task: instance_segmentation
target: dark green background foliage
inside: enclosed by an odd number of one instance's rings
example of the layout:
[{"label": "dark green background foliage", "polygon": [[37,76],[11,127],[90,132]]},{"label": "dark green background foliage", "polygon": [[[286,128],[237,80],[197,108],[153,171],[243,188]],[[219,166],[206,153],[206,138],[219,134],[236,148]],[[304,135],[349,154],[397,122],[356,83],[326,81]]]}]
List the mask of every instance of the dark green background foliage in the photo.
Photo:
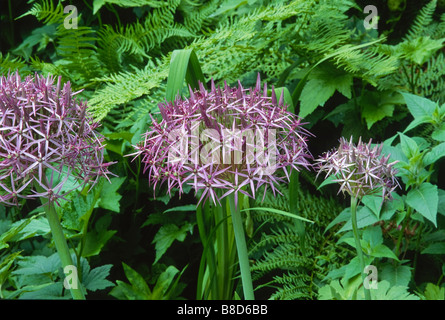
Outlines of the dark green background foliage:
[{"label": "dark green background foliage", "polygon": [[[149,127],[150,114],[156,115],[158,103],[166,98],[171,56],[174,50],[189,49],[195,53],[206,81],[235,84],[240,80],[246,88],[255,84],[257,74],[270,85],[287,88],[287,103],[308,122],[307,128],[315,135],[309,141],[309,148],[315,157],[336,146],[341,136],[386,143],[385,148],[399,163],[400,188],[393,202],[378,210],[367,202],[361,206],[363,240],[369,262],[379,267],[381,284],[374,297],[400,299],[409,298],[444,299],[445,249],[445,191],[443,163],[445,134],[445,5],[443,1],[381,0],[377,1],[319,0],[282,1],[264,0],[96,0],[92,1],[2,0],[0,15],[0,71],[3,75],[16,70],[22,75],[37,73],[60,75],[88,100],[90,113],[101,122],[100,132],[107,138],[106,159],[114,162],[112,184],[102,180],[91,192],[78,189],[58,211],[63,214],[62,223],[75,254],[89,298],[116,299],[195,299],[198,271],[202,250],[196,219],[196,198],[192,192],[170,198],[164,189],[153,192],[141,170],[140,161],[125,157]],[[333,184],[317,189],[323,179],[312,171],[300,173],[291,184],[279,186],[284,195],[276,197],[266,192],[265,200],[251,199],[250,206],[276,209],[297,214],[314,222],[309,224],[265,210],[251,211],[245,217],[254,285],[258,299],[343,299],[360,298],[357,267],[348,226],[348,201]],[[0,298],[62,298],[70,295],[62,286],[60,264],[55,254],[47,222],[35,203],[27,202],[19,209],[0,206]],[[365,30],[363,23],[367,15],[363,10],[367,4],[376,5],[379,14],[378,29]],[[79,16],[78,29],[65,29],[63,7],[70,4],[76,6]]]}]

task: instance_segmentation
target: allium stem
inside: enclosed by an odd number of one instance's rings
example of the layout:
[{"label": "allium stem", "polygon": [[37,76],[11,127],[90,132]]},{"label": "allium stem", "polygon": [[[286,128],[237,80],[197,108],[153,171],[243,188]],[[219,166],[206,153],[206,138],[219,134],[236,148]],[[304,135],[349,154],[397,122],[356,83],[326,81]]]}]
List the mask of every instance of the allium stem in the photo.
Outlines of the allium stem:
[{"label": "allium stem", "polygon": [[227,196],[228,198],[231,212],[237,250],[240,269],[241,273],[241,277],[243,290],[245,300],[255,300],[248,256],[247,246],[246,243],[243,223],[242,222],[241,214],[239,208],[235,202],[235,198],[234,193]]},{"label": "allium stem", "polygon": [[[69,249],[58,215],[53,202],[47,199],[42,197],[41,201],[44,206],[45,211],[48,222],[51,229],[53,239],[63,267],[64,271],[66,266],[72,266],[74,265]],[[73,283],[71,284],[70,289],[73,299],[78,300],[86,300],[82,290],[80,281],[77,277],[73,277],[73,281],[77,281],[77,286]],[[36,189],[41,188],[40,186],[37,186]]]},{"label": "allium stem", "polygon": [[[358,230],[357,219],[357,207],[358,201],[357,197],[351,196],[351,202],[350,206],[351,212],[351,220],[354,238],[355,240],[357,254],[360,262],[362,281],[363,285],[365,281],[365,275],[364,271],[365,269],[365,265],[363,253],[362,248],[360,242],[360,238]],[[364,287],[365,300],[371,300],[369,289],[368,289]]]}]

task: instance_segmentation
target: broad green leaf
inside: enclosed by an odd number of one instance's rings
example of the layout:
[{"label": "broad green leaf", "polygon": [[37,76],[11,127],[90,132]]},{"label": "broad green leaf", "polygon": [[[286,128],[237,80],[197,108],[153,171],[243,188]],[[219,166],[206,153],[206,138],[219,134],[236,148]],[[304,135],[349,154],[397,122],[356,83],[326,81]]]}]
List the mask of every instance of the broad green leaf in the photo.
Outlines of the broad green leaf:
[{"label": "broad green leaf", "polygon": [[377,122],[385,118],[386,117],[391,117],[395,108],[395,105],[388,104],[384,104],[376,105],[364,104],[362,112],[362,116],[365,120],[366,121],[368,130]]},{"label": "broad green leaf", "polygon": [[383,205],[383,200],[381,196],[371,195],[366,195],[362,198],[361,202],[373,212],[376,216],[378,218],[380,217],[380,213],[382,209]]},{"label": "broad green leaf", "polygon": [[390,263],[384,265],[378,275],[379,279],[388,281],[391,286],[402,286],[407,287],[411,279],[411,268],[407,266],[396,264],[388,264]]},{"label": "broad green leaf", "polygon": [[0,265],[0,291],[3,284],[8,278],[11,272],[12,272],[11,267],[17,258],[21,256],[22,251],[18,251],[13,253],[6,256],[2,257]]},{"label": "broad green leaf", "polygon": [[119,300],[147,300],[146,296],[136,290],[130,285],[120,280],[116,280],[116,282],[117,286],[115,287],[110,291],[110,295],[118,299]]},{"label": "broad green leaf", "polygon": [[18,262],[18,267],[11,273],[17,275],[26,275],[28,276],[40,274],[51,274],[57,272],[60,267],[61,269],[61,262],[59,257],[57,253],[55,253],[48,257],[39,255],[37,255],[24,257],[23,259]]},{"label": "broad green leaf", "polygon": [[100,229],[102,230],[93,230],[89,231],[85,237],[85,243],[82,252],[82,257],[89,257],[97,255],[101,252],[102,249],[108,241],[117,231],[115,230],[106,230]]},{"label": "broad green leaf", "polygon": [[359,102],[362,107],[362,116],[365,120],[367,124],[368,129],[370,129],[374,123],[378,122],[386,117],[391,117],[396,105],[404,103],[403,97],[398,93],[390,90],[379,92],[367,91],[360,97]]},{"label": "broad green leaf", "polygon": [[422,116],[417,118],[416,118],[407,126],[403,132],[405,133],[413,129],[422,124],[429,123],[431,122],[431,117],[429,116]]},{"label": "broad green leaf", "polygon": [[387,247],[387,246],[383,244],[380,244],[372,248],[370,255],[377,258],[388,258],[393,259],[397,261],[399,261],[399,260],[392,250]]},{"label": "broad green leaf", "polygon": [[334,180],[336,180],[336,177],[333,175],[328,176],[325,180],[324,178],[323,182],[318,186],[317,190],[319,190],[323,187],[330,184],[338,183],[339,182]]},{"label": "broad green leaf", "polygon": [[409,137],[402,133],[399,133],[400,141],[401,148],[404,154],[408,159],[414,157],[419,152],[419,148],[415,140]]},{"label": "broad green leaf", "polygon": [[114,177],[110,179],[111,184],[107,181],[104,182],[100,195],[100,199],[99,204],[100,207],[108,210],[116,212],[120,212],[120,204],[119,202],[123,196],[117,191],[127,178],[125,177]]},{"label": "broad green leaf", "polygon": [[445,242],[438,242],[436,243],[432,243],[427,246],[421,253],[424,254],[438,254],[440,255],[445,254]]},{"label": "broad green leaf", "polygon": [[431,121],[432,114],[436,108],[436,103],[426,98],[409,93],[405,92],[401,92],[401,93],[405,99],[408,108],[414,119],[423,119],[424,122],[428,117]]},{"label": "broad green leaf", "polygon": [[143,277],[136,271],[128,265],[123,262],[122,263],[124,271],[125,274],[132,287],[137,292],[144,297],[147,298],[151,295],[151,291]]},{"label": "broad green leaf", "polygon": [[301,101],[299,116],[303,117],[303,118],[310,114],[319,106],[323,106],[328,99],[337,91],[341,93],[347,98],[351,98],[351,88],[353,81],[353,75],[341,71],[328,65],[324,67],[324,65],[313,72],[311,78],[304,87],[301,93],[300,101]]},{"label": "broad green leaf", "polygon": [[[382,37],[378,39],[368,43],[364,43],[356,46],[345,46],[344,48],[327,55],[318,61],[317,63],[310,67],[303,77],[298,83],[292,94],[292,99],[294,103],[294,106],[296,106],[298,101],[302,101],[301,100],[303,93],[302,92],[307,84],[307,81],[312,72],[321,64],[330,59],[334,58],[339,55],[349,52],[352,52],[361,48],[370,46],[376,43],[383,41],[386,38]],[[344,93],[351,92],[351,88],[349,85],[343,86],[339,85],[341,86],[339,92],[346,96],[350,95]],[[314,105],[309,105],[309,111],[313,106]],[[300,109],[300,116],[303,117]]]},{"label": "broad green leaf", "polygon": [[104,4],[105,6],[105,0],[93,0],[93,15],[95,15],[100,9]]},{"label": "broad green leaf", "polygon": [[50,282],[32,286],[26,286],[23,291],[24,293],[20,295],[20,299],[31,300],[54,300],[63,298],[62,294],[63,292],[63,285],[61,281],[56,283]]},{"label": "broad green leaf", "polygon": [[0,236],[0,249],[9,247],[8,242],[15,241],[20,241],[32,237],[40,235],[41,236],[48,234],[50,230],[48,223],[45,217],[43,217],[40,215],[35,215],[29,218],[22,219],[11,224],[7,231],[2,233]]},{"label": "broad green leaf", "polygon": [[193,49],[183,49],[179,50],[174,50],[171,57],[170,68],[167,81],[166,94],[166,101],[174,101],[174,100],[179,92],[180,95],[184,86],[184,81],[194,89],[199,88],[199,82],[205,84],[205,80],[197,57]]},{"label": "broad green leaf", "polygon": [[369,243],[369,246],[372,248],[383,243],[383,236],[382,231],[380,226],[371,226],[369,227],[368,227],[363,230],[362,239]]},{"label": "broad green leaf", "polygon": [[423,162],[425,166],[427,166],[434,163],[440,159],[441,158],[445,156],[445,142],[442,143],[434,147],[428,152],[425,155],[423,159]]},{"label": "broad green leaf", "polygon": [[151,299],[158,300],[160,300],[167,297],[165,297],[169,288],[170,288],[173,281],[175,277],[179,272],[177,268],[173,266],[169,266],[158,278],[154,288],[153,287]]},{"label": "broad green leaf", "polygon": [[431,136],[434,139],[441,142],[445,141],[445,123],[444,121],[439,127],[434,130]]},{"label": "broad green leaf", "polygon": [[424,182],[419,188],[410,190],[407,195],[406,202],[409,206],[413,208],[418,212],[424,217],[430,221],[437,227],[436,215],[437,216],[438,205],[439,199],[437,186],[427,182]]},{"label": "broad green leaf", "polygon": [[156,255],[155,259],[154,264],[160,259],[175,240],[182,242],[186,238],[187,233],[191,231],[192,225],[186,222],[180,229],[177,225],[171,224],[163,225],[156,234],[152,242],[155,243]]}]

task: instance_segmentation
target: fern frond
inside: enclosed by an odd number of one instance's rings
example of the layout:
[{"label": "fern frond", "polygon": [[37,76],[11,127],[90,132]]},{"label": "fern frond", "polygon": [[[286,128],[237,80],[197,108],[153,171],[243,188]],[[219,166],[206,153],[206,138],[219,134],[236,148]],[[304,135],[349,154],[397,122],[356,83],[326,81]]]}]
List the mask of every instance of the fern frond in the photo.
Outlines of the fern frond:
[{"label": "fern frond", "polygon": [[32,15],[36,17],[40,21],[47,25],[52,24],[58,24],[63,22],[64,18],[64,8],[60,1],[57,2],[57,5],[54,5],[54,1],[50,0],[43,0],[42,3],[35,3],[32,8],[22,15],[17,18],[17,20],[25,16]]},{"label": "fern frond", "polygon": [[283,243],[272,251],[268,251],[264,253],[262,259],[256,261],[256,262],[252,267],[251,265],[251,270],[255,278],[257,278],[270,271],[279,269],[286,270],[298,270],[302,268],[308,267],[309,261],[301,254],[299,246],[295,244]]},{"label": "fern frond", "polygon": [[0,74],[2,75],[6,75],[10,72],[11,73],[17,71],[22,75],[29,74],[30,72],[28,69],[27,64],[20,57],[16,57],[12,58],[12,56],[8,53],[4,56],[0,51]]},{"label": "fern frond", "polygon": [[271,295],[269,299],[272,300],[289,300],[306,299],[310,299],[311,297],[307,290],[308,283],[310,282],[310,276],[303,274],[297,274],[290,272],[288,274],[284,274],[281,276],[275,276],[272,283],[276,283],[281,285],[276,292]]},{"label": "fern frond", "polygon": [[260,241],[256,242],[249,251],[250,251],[249,255],[253,255],[257,252],[266,248],[277,246],[283,243],[298,243],[301,239],[301,237],[293,231],[288,228],[283,228],[285,229],[273,230],[271,234],[264,234]]},{"label": "fern frond", "polygon": [[181,2],[180,8],[184,16],[184,27],[194,34],[198,34],[200,32],[204,29],[210,28],[215,19],[210,18],[210,15],[215,12],[221,0],[212,0],[208,2],[190,10],[186,10]]},{"label": "fern frond", "polygon": [[148,6],[154,8],[158,8],[166,6],[168,4],[164,1],[158,0],[102,0],[102,5],[107,4],[112,4],[117,5],[121,7],[137,7]]},{"label": "fern frond", "polygon": [[69,69],[73,80],[80,76],[80,83],[89,83],[91,79],[100,75],[101,65],[97,57],[95,42],[96,38],[95,31],[90,27],[84,26],[80,26],[76,29],[66,29],[63,25],[59,25],[57,31],[58,44],[57,48],[57,54],[61,56],[65,61],[64,67]]},{"label": "fern frond", "polygon": [[143,96],[151,94],[152,90],[157,89],[161,86],[161,82],[167,78],[168,74],[167,63],[159,64],[155,64],[151,59],[144,69],[136,69],[131,72],[129,71],[121,72],[117,74],[95,79],[96,82],[101,82],[105,85],[97,90],[94,95],[89,101],[90,107],[90,111],[94,117],[98,120],[104,119],[111,110]]},{"label": "fern frond", "polygon": [[164,6],[156,8],[141,22],[138,21],[132,24],[119,27],[115,30],[111,27],[106,25],[98,32],[99,37],[98,41],[99,53],[109,70],[115,72],[122,71],[122,65],[123,55],[130,55],[136,57],[139,63],[153,55],[156,52],[152,52],[155,48],[158,52],[162,46],[163,52],[172,49],[166,40],[170,38],[174,38],[176,42],[174,46],[179,47],[187,43],[179,40],[195,37],[192,33],[183,26],[175,22],[175,14],[180,1],[176,0],[166,1]]},{"label": "fern frond", "polygon": [[433,15],[436,9],[437,5],[437,0],[432,0],[420,10],[407,33],[402,40],[406,40],[410,41],[415,39],[421,36],[428,36],[429,34],[424,32],[433,20]]}]

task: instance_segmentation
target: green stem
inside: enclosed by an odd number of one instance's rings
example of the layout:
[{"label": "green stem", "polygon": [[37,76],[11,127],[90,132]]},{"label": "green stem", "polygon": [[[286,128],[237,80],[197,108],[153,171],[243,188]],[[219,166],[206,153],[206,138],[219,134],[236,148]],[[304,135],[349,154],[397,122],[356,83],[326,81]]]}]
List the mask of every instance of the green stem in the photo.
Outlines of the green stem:
[{"label": "green stem", "polygon": [[[361,268],[361,270],[362,280],[364,284],[365,279],[365,275],[364,271],[365,269],[365,265],[363,253],[362,248],[360,242],[360,237],[358,232],[357,217],[357,207],[358,201],[356,197],[352,196],[351,197],[351,203],[350,207],[351,211],[351,220],[353,231],[356,247],[357,254],[360,262]],[[371,300],[369,289],[368,289],[364,287],[365,300]]]},{"label": "green stem", "polygon": [[412,211],[411,207],[408,207],[407,209],[407,213],[405,218],[401,229],[399,235],[396,246],[396,251],[395,253],[398,258],[401,253],[401,246],[402,240],[404,233],[404,231],[408,225],[408,224]]},{"label": "green stem", "polygon": [[[66,266],[74,266],[70,253],[69,248],[66,241],[61,224],[53,203],[49,200],[44,206],[46,214],[51,230],[54,242],[62,263],[62,267],[65,269]],[[77,286],[71,285],[70,290],[72,295],[74,299],[79,300],[84,300],[85,298],[81,288],[80,282],[75,277],[74,280],[78,281]]]},{"label": "green stem", "polygon": [[249,262],[246,242],[243,224],[240,211],[238,207],[235,202],[233,193],[228,196],[229,198],[229,203],[231,212],[234,231],[237,250],[242,282],[244,296],[245,300],[254,300],[254,294],[252,281]]},{"label": "green stem", "polygon": [[[46,215],[52,234],[53,239],[62,264],[63,270],[68,266],[74,266],[74,265],[67,242],[65,237],[63,231],[58,215],[53,202],[43,198],[42,197],[41,201],[45,210]],[[86,300],[82,290],[80,282],[78,277],[73,277],[73,281],[77,281],[77,286],[73,283],[71,284],[70,289],[73,299],[78,300]],[[43,189],[36,183],[36,187],[37,191]]]}]

